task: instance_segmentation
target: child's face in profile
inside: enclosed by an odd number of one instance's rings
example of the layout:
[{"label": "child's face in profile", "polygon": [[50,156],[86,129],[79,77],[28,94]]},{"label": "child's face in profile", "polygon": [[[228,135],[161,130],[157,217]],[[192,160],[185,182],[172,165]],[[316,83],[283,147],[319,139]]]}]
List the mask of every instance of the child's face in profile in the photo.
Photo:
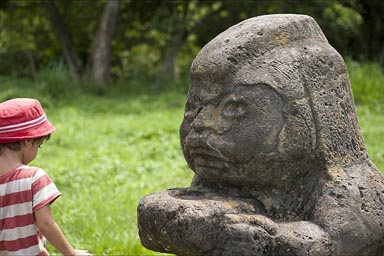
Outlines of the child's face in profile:
[{"label": "child's face in profile", "polygon": [[22,162],[23,164],[27,164],[34,160],[36,157],[38,153],[39,147],[43,144],[44,140],[44,139],[29,139],[22,142],[22,156],[23,154]]}]

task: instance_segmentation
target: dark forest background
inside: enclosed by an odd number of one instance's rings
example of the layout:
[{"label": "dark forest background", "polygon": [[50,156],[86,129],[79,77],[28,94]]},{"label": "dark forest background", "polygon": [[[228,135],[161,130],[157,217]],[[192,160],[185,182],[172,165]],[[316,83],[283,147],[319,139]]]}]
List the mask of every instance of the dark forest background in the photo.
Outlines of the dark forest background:
[{"label": "dark forest background", "polygon": [[380,0],[230,0],[213,1],[182,0],[1,0],[0,5],[0,77],[23,77],[37,80],[40,73],[46,73],[53,69],[66,69],[73,83],[86,80],[93,86],[104,90],[117,81],[124,81],[125,86],[130,86],[128,81],[139,77],[144,87],[154,81],[176,81],[188,76],[189,65],[197,53],[205,44],[219,33],[240,21],[254,16],[277,13],[290,13],[307,14],[316,19],[331,44],[346,58],[362,62],[369,61],[380,65],[384,65],[384,1]]}]

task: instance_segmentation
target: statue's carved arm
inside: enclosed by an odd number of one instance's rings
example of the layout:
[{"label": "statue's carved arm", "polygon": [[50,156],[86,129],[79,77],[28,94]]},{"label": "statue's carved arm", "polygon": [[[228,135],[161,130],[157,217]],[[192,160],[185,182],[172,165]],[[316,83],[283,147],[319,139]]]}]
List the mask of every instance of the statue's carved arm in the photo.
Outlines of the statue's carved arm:
[{"label": "statue's carved arm", "polygon": [[332,248],[328,234],[317,225],[306,221],[292,221],[276,222],[265,216],[244,211],[244,204],[240,206],[236,202],[228,200],[208,200],[202,201],[173,199],[173,200],[163,200],[170,195],[152,194],[144,200],[157,203],[146,205],[155,205],[156,211],[159,216],[156,221],[153,216],[154,210],[147,207],[145,212],[141,212],[139,223],[141,223],[140,230],[149,235],[141,238],[147,248],[152,248],[164,252],[173,253],[179,255],[275,255],[316,256],[332,255]]}]

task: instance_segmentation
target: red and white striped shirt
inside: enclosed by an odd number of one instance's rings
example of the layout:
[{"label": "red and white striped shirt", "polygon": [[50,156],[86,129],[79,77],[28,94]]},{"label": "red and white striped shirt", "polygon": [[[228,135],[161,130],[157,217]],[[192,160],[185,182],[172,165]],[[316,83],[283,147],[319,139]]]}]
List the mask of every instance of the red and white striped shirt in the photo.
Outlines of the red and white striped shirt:
[{"label": "red and white striped shirt", "polygon": [[46,205],[51,203],[61,195],[55,185],[43,169],[23,165],[0,176],[0,255],[48,255],[45,245],[45,239],[41,232],[39,231],[35,221],[34,212]]}]

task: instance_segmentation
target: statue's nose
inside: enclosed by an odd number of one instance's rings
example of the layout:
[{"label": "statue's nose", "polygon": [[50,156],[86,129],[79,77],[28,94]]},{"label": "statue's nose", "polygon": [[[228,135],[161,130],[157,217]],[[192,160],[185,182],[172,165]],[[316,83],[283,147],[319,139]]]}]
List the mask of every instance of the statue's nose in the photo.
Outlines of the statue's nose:
[{"label": "statue's nose", "polygon": [[223,134],[229,131],[232,127],[232,123],[221,116],[220,107],[212,106],[207,106],[202,108],[197,115],[191,124],[190,128],[190,135],[195,136],[201,138],[210,134],[214,134],[219,135]]},{"label": "statue's nose", "polygon": [[217,119],[215,116],[215,111],[213,107],[209,106],[202,108],[192,123],[191,127],[196,133],[201,134],[205,131],[208,130],[215,130],[215,126],[217,126],[216,121],[217,123]]},{"label": "statue's nose", "polygon": [[215,124],[213,118],[213,111],[214,111],[213,107],[203,107],[199,112],[191,124],[190,129],[185,139],[187,144],[192,147],[199,147],[204,145],[207,143],[207,139],[209,135],[209,134],[216,133],[215,128]]}]

